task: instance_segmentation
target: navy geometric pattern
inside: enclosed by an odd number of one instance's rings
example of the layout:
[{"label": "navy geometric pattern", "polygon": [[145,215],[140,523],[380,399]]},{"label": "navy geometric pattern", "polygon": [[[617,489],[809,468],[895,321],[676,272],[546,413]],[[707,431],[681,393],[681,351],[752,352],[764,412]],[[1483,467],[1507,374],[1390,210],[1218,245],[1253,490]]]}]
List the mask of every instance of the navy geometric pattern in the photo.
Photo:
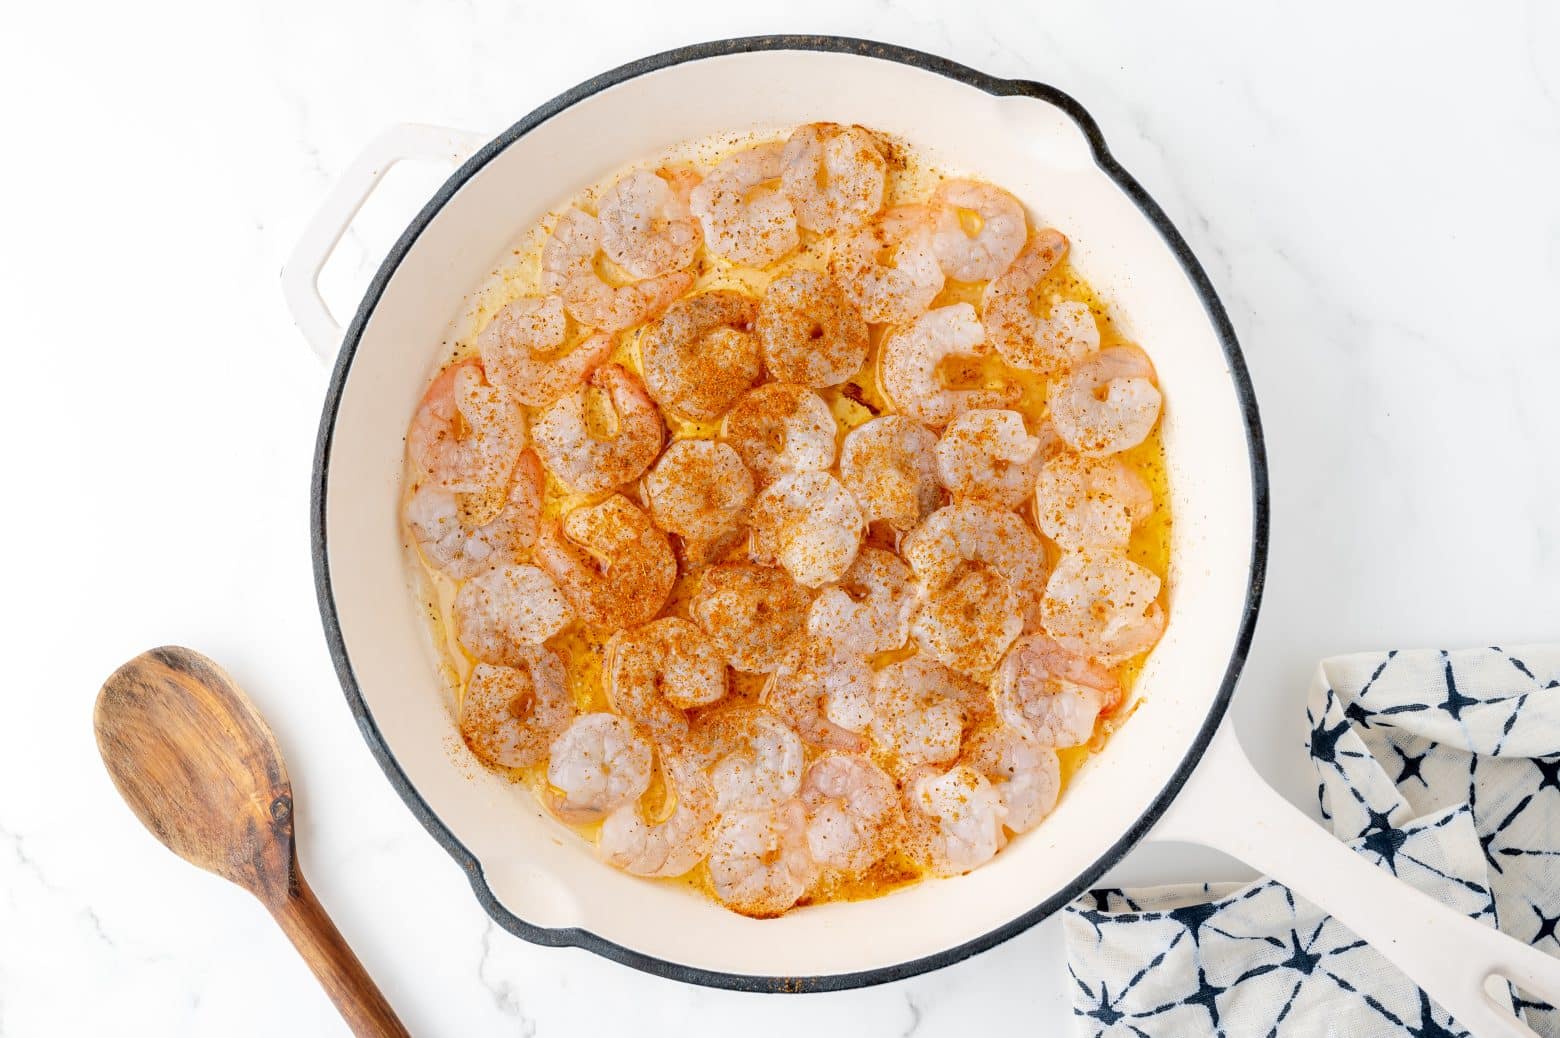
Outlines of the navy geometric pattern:
[{"label": "navy geometric pattern", "polygon": [[[1333,658],[1321,663],[1307,706],[1310,754],[1317,771],[1319,804],[1328,825],[1360,854],[1452,907],[1560,956],[1560,645],[1510,650],[1398,651]],[[1068,907],[1064,916],[1078,1032],[1090,1036],[1247,1035],[1453,1036],[1466,1033],[1410,981],[1337,922],[1274,881],[1092,892]],[[1560,1011],[1516,996],[1515,1004],[1539,1034],[1560,1038]]]}]

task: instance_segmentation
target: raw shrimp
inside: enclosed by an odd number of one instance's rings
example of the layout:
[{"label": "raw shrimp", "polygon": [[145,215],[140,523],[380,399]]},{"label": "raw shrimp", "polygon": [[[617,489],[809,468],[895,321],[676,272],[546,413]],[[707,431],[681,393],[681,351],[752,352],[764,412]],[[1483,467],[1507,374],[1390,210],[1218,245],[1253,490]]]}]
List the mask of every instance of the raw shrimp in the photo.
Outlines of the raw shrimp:
[{"label": "raw shrimp", "polygon": [[461,645],[476,658],[485,662],[512,665],[518,660],[526,658],[528,647],[540,644],[560,631],[571,619],[571,611],[565,598],[548,574],[531,565],[506,564],[489,569],[466,581],[457,592],[452,607],[457,637]]},{"label": "raw shrimp", "polygon": [[834,477],[825,472],[811,471],[781,476],[757,496],[752,507],[750,557],[759,564],[780,564],[803,587],[814,588],[839,580],[854,561],[867,526],[855,498]]},{"label": "raw shrimp", "polygon": [[781,569],[744,563],[724,563],[705,569],[689,602],[689,615],[722,647],[733,667],[746,673],[766,673],[774,670],[790,642],[803,628],[811,596]]},{"label": "raw shrimp", "polygon": [[1002,723],[988,723],[977,729],[966,742],[962,760],[989,780],[998,794],[1006,811],[1004,822],[1006,828],[1016,833],[1029,831],[1054,809],[1061,791],[1060,763],[1054,750],[1045,746],[1026,730]]},{"label": "raw shrimp", "polygon": [[525,417],[504,389],[486,383],[482,365],[474,359],[450,365],[429,386],[413,418],[407,434],[407,454],[433,484],[456,493],[489,494],[506,485],[520,453],[526,445]]},{"label": "raw shrimp", "polygon": [[834,240],[829,269],[869,323],[907,323],[926,311],[945,284],[945,277],[935,255],[930,210],[923,206],[896,206],[859,230]]},{"label": "raw shrimp", "polygon": [[900,415],[886,415],[868,421],[845,436],[839,464],[844,484],[854,493],[868,523],[881,520],[901,532],[912,529],[941,504],[942,495],[935,456],[936,434],[911,418]]},{"label": "raw shrimp", "polygon": [[821,271],[797,270],[769,282],[759,307],[755,326],[769,374],[778,381],[816,388],[844,383],[862,368],[869,350],[869,332],[861,313],[829,275]]},{"label": "raw shrimp", "polygon": [[1041,606],[1044,628],[1060,645],[1110,666],[1147,651],[1158,641],[1165,627],[1165,614],[1157,599],[1162,583],[1155,573],[1115,552],[1091,550],[1065,553],[1051,576]]},{"label": "raw shrimp", "polygon": [[984,776],[967,765],[959,764],[944,772],[932,766],[917,769],[904,783],[904,807],[915,849],[933,875],[950,876],[967,872],[991,859],[1002,845],[1005,810],[998,792]]},{"label": "raw shrimp", "polygon": [[977,359],[988,353],[982,328],[971,305],[963,302],[925,312],[913,325],[889,337],[884,343],[879,365],[883,391],[901,411],[931,426],[944,426],[961,413],[974,408],[1003,408],[1015,402],[1018,395],[1017,386],[1004,381],[1001,385],[960,388],[943,384],[943,366],[960,358]]},{"label": "raw shrimp", "polygon": [[988,284],[983,297],[983,320],[988,340],[1009,365],[1019,369],[1055,376],[1100,347],[1100,333],[1093,314],[1085,303],[1074,301],[1052,301],[1044,314],[1037,313],[1037,287],[1065,255],[1068,245],[1066,237],[1048,228],[1039,232],[1006,272]]},{"label": "raw shrimp", "polygon": [[703,228],[705,240],[711,252],[736,264],[761,268],[795,250],[799,243],[796,213],[791,200],[778,185],[782,171],[783,145],[777,142],[753,146],[726,158],[691,192],[690,206]]},{"label": "raw shrimp", "polygon": [[581,324],[606,331],[619,331],[654,319],[692,286],[695,277],[691,271],[680,270],[616,286],[604,281],[596,269],[596,258],[601,252],[601,226],[598,220],[578,209],[570,209],[561,217],[543,248],[541,260],[543,289],[561,296],[568,313]]},{"label": "raw shrimp", "polygon": [[690,554],[702,558],[708,554],[706,549],[735,532],[754,496],[754,479],[737,454],[729,445],[705,440],[679,440],[670,445],[643,480],[644,498],[652,517],[663,529],[678,534],[689,544]]},{"label": "raw shrimp", "polygon": [[461,702],[459,724],[462,737],[472,752],[485,762],[502,767],[525,767],[544,759],[553,740],[565,729],[574,713],[573,700],[567,688],[565,670],[558,656],[541,646],[528,646],[511,657],[513,665],[499,666],[481,662],[473,669]]},{"label": "raw shrimp", "polygon": [[607,643],[604,653],[604,682],[609,702],[619,713],[646,726],[658,740],[675,740],[687,735],[688,726],[683,709],[711,704],[727,694],[726,665],[712,640],[695,625],[684,619],[668,617],[628,630],[616,632]]},{"label": "raw shrimp", "polygon": [[427,562],[457,580],[464,580],[494,566],[515,561],[535,543],[544,479],[541,465],[534,452],[525,451],[514,469],[508,492],[496,515],[479,522],[472,514],[470,496],[456,494],[431,483],[422,484],[407,500],[403,512],[409,528]]},{"label": "raw shrimp", "polygon": [[1096,548],[1125,550],[1133,528],[1151,515],[1154,505],[1152,492],[1141,476],[1118,457],[1088,458],[1064,450],[1051,457],[1042,468],[1035,489],[1036,520],[1041,530],[1065,550]]},{"label": "raw shrimp", "polygon": [[800,786],[804,764],[804,747],[799,735],[763,706],[747,703],[735,703],[700,715],[692,731],[690,754],[709,770],[720,813],[761,810],[777,806],[794,795]]},{"label": "raw shrimp", "polygon": [[989,695],[982,687],[927,657],[917,656],[884,666],[872,676],[871,730],[878,743],[892,752],[901,764],[942,763],[958,757],[965,730],[992,714]]},{"label": "raw shrimp", "polygon": [[1142,443],[1158,419],[1163,398],[1155,383],[1154,369],[1146,354],[1135,346],[1122,345],[1105,348],[1075,365],[1070,373],[1052,386],[1050,396],[1051,418],[1060,437],[1078,453],[1098,458],[1123,451]]},{"label": "raw shrimp", "polygon": [[871,722],[872,672],[862,655],[823,639],[803,637],[794,642],[776,666],[763,695],[765,704],[790,723],[807,743],[826,748],[858,752],[867,748],[863,733]]},{"label": "raw shrimp", "polygon": [[1030,733],[1042,746],[1061,748],[1082,745],[1091,740],[1098,715],[1106,706],[1114,707],[1121,694],[1119,682],[1109,670],[1067,649],[1041,634],[1026,636],[1013,645],[992,679],[991,690],[999,714],[1007,724]]},{"label": "raw shrimp", "polygon": [[[982,281],[996,278],[1006,270],[1023,247],[1027,232],[1026,218],[1021,203],[1008,192],[988,183],[959,179],[942,182],[933,195],[932,202],[936,216],[933,245],[939,264],[947,277],[960,281]],[[970,234],[965,227],[965,213],[973,213],[979,228]]]},{"label": "raw shrimp", "polygon": [[822,591],[809,610],[807,625],[812,636],[832,641],[842,649],[868,655],[900,648],[908,640],[911,619],[920,590],[908,566],[892,552],[872,547],[862,547],[853,563],[836,584]]},{"label": "raw shrimp", "polygon": [[613,336],[604,332],[590,335],[567,350],[568,322],[562,299],[557,295],[523,297],[503,307],[476,339],[484,367],[493,383],[506,389],[517,402],[534,407],[545,407],[584,382],[592,370],[605,361],[614,348]]},{"label": "raw shrimp", "polygon": [[550,573],[580,616],[592,625],[604,628],[627,628],[653,619],[669,596],[676,574],[676,562],[665,536],[644,513],[623,496],[616,493],[600,503],[574,509],[558,524],[543,528],[533,553],[537,564]]},{"label": "raw shrimp", "polygon": [[827,403],[806,387],[784,383],[768,383],[746,393],[728,412],[722,425],[721,439],[733,447],[762,483],[785,474],[823,470],[833,465],[836,446],[836,423]]},{"label": "raw shrimp", "polygon": [[692,263],[701,241],[700,226],[689,210],[689,195],[701,178],[692,169],[635,170],[623,176],[603,195],[598,208],[602,248],[611,260],[635,278],[649,278],[686,268]]},{"label": "raw shrimp", "polygon": [[911,631],[921,651],[954,670],[971,677],[984,678],[999,663],[1003,653],[1023,630],[1026,601],[1004,576],[989,564],[964,562],[947,581],[925,593],[923,604],[913,621]]},{"label": "raw shrimp", "polygon": [[1045,587],[1047,574],[1045,553],[1038,536],[1017,514],[977,502],[965,502],[940,508],[902,541],[901,553],[930,595],[953,580],[966,562],[983,563],[1001,574],[1030,606],[1025,611],[1026,630],[1038,626],[1037,602]]},{"label": "raw shrimp", "polygon": [[708,854],[718,816],[713,788],[707,775],[694,761],[682,755],[661,751],[659,763],[668,802],[674,804],[669,815],[658,821],[649,820],[642,796],[629,801],[611,812],[602,825],[597,850],[607,863],[637,876],[668,877],[683,875]]},{"label": "raw shrimp", "polygon": [[649,787],[653,756],[651,743],[628,720],[610,713],[598,712],[579,715],[551,745],[547,773],[549,787],[543,802],[557,818],[571,824],[587,824],[598,821],[618,807],[642,796]]},{"label": "raw shrimp", "polygon": [[782,186],[794,204],[799,225],[822,234],[853,227],[874,216],[882,207],[888,166],[878,143],[866,128],[829,123],[813,123],[798,127],[786,141],[782,154]]},{"label": "raw shrimp", "polygon": [[964,412],[947,426],[936,447],[938,470],[942,482],[956,500],[967,499],[987,500],[1006,508],[1016,507],[1033,491],[1043,458],[1040,437],[1028,435],[1022,416],[1017,411],[978,409]]},{"label": "raw shrimp", "polygon": [[[535,420],[533,432],[536,447],[553,475],[573,493],[595,494],[637,479],[658,456],[664,435],[659,412],[637,379],[620,365],[608,364],[596,369],[590,377],[590,388],[581,387],[557,400]],[[610,405],[613,418],[609,432],[603,437],[594,436],[587,413],[590,389],[598,390]]]},{"label": "raw shrimp", "polygon": [[898,791],[891,777],[865,757],[840,753],[827,753],[815,760],[804,774],[799,796],[807,812],[807,841],[810,855],[819,866],[846,875],[860,874],[885,855],[894,825],[901,819]]},{"label": "raw shrimp", "polygon": [[794,905],[811,883],[816,868],[809,854],[805,814],[801,803],[793,799],[772,808],[736,814],[723,819],[717,828],[709,851],[708,866],[711,886],[716,896],[728,907],[744,915],[759,918],[777,917]]},{"label": "raw shrimp", "polygon": [[644,333],[640,345],[644,373],[649,392],[659,405],[678,417],[695,421],[711,421],[720,417],[742,393],[758,381],[762,371],[760,345],[752,330],[758,304],[738,291],[718,290],[700,293],[676,303]]}]

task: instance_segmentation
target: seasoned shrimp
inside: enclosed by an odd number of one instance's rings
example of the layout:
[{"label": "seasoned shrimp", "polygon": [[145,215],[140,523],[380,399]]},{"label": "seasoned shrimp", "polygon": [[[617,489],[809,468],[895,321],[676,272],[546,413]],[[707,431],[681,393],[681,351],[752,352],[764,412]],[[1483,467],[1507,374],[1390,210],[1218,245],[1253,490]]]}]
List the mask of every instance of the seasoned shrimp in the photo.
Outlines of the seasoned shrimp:
[{"label": "seasoned shrimp", "polygon": [[801,585],[813,589],[840,579],[854,561],[867,526],[855,498],[832,476],[824,472],[810,471],[782,476],[759,494],[752,505],[750,557],[759,564],[780,564]]},{"label": "seasoned shrimp", "polygon": [[1065,553],[1050,578],[1041,607],[1044,628],[1060,645],[1110,666],[1149,650],[1159,639],[1165,627],[1165,614],[1157,600],[1162,580],[1151,571],[1118,553],[1103,551]]},{"label": "seasoned shrimp", "polygon": [[728,907],[744,915],[759,918],[777,917],[794,905],[811,883],[816,868],[808,852],[805,812],[800,802],[793,799],[771,808],[732,815],[722,820],[715,832],[707,863],[713,892]]},{"label": "seasoned shrimp", "polygon": [[869,331],[862,314],[829,275],[821,271],[797,270],[769,282],[759,307],[755,326],[768,372],[778,381],[816,388],[844,383],[862,368],[869,350]]},{"label": "seasoned shrimp", "polygon": [[942,495],[935,456],[936,434],[911,418],[900,415],[887,415],[870,420],[845,436],[839,464],[844,484],[854,493],[868,523],[882,520],[901,533],[912,529],[941,504]]},{"label": "seasoned shrimp", "polygon": [[543,802],[558,819],[571,824],[587,824],[599,821],[615,809],[643,795],[649,787],[653,759],[651,743],[630,722],[612,713],[596,712],[579,715],[551,745],[547,770],[548,790]]},{"label": "seasoned shrimp", "polygon": [[563,664],[557,655],[539,646],[528,646],[511,657],[513,665],[478,664],[471,674],[461,702],[459,724],[462,738],[473,753],[485,762],[502,767],[525,767],[544,759],[553,740],[566,728],[574,711]]},{"label": "seasoned shrimp", "polygon": [[486,383],[482,365],[474,359],[450,365],[429,386],[413,418],[407,434],[407,454],[433,484],[455,493],[490,494],[506,485],[518,457],[526,444],[525,417],[504,389]]},{"label": "seasoned shrimp", "polygon": [[825,748],[857,752],[867,748],[863,733],[871,722],[872,671],[860,653],[844,649],[824,639],[802,637],[792,644],[777,664],[763,694],[764,703],[795,728],[807,743]]},{"label": "seasoned shrimp", "polygon": [[1125,550],[1133,528],[1151,515],[1154,505],[1152,492],[1141,476],[1118,457],[1088,458],[1064,450],[1051,457],[1042,468],[1035,487],[1036,520],[1041,530],[1065,550],[1096,548]]},{"label": "seasoned shrimp", "polygon": [[689,205],[701,224],[709,251],[734,263],[761,268],[795,250],[799,243],[796,213],[791,200],[781,188],[783,145],[777,142],[754,146],[727,157],[692,191]]},{"label": "seasoned shrimp", "polygon": [[1004,822],[1006,828],[1016,833],[1029,831],[1054,809],[1061,791],[1060,763],[1054,750],[1045,746],[1026,730],[1001,723],[988,723],[980,727],[966,742],[961,760],[988,779],[998,794],[1006,811]]},{"label": "seasoned shrimp", "polygon": [[[1047,565],[1043,546],[1034,532],[1017,514],[976,502],[966,502],[940,508],[903,540],[901,552],[929,595],[953,581],[967,562],[982,563],[1002,575],[1026,602],[1036,604],[1046,585]],[[1038,626],[1038,609],[1032,604],[1024,613],[1026,630]]]},{"label": "seasoned shrimp", "polygon": [[[574,493],[593,494],[636,480],[659,455],[664,433],[659,413],[637,378],[617,364],[607,364],[595,370],[590,377],[590,388],[581,387],[557,400],[535,420],[533,434],[537,449],[556,479]],[[612,409],[611,429],[605,436],[595,436],[587,412],[590,389],[598,390]]]},{"label": "seasoned shrimp", "polygon": [[936,447],[938,470],[943,484],[957,500],[968,499],[986,500],[1007,508],[1016,507],[1033,491],[1043,458],[1041,439],[1028,433],[1022,416],[1017,411],[977,409],[964,412],[947,426]]},{"label": "seasoned shrimp", "polygon": [[683,709],[715,703],[727,693],[726,666],[713,641],[692,622],[669,616],[629,630],[618,631],[609,639],[604,652],[604,682],[609,701],[617,712],[646,726],[658,740],[674,740],[687,735],[688,725]]},{"label": "seasoned shrimp", "polygon": [[689,602],[689,615],[722,647],[734,669],[749,673],[768,673],[775,669],[790,642],[803,628],[811,596],[782,569],[745,563],[724,563],[705,569]]},{"label": "seasoned shrimp", "polygon": [[[1021,204],[1011,193],[987,183],[961,179],[944,181],[932,195],[935,215],[934,250],[943,271],[949,278],[960,281],[982,281],[996,278],[1006,270],[1023,247],[1027,232],[1026,218]],[[973,214],[974,232],[966,230],[966,214]]]},{"label": "seasoned shrimp", "polygon": [[638,876],[665,877],[681,876],[704,859],[709,850],[718,816],[713,788],[706,773],[688,757],[662,751],[659,762],[668,802],[675,805],[661,821],[650,821],[661,813],[648,813],[642,796],[623,804],[608,815],[599,833],[598,852],[607,863]]},{"label": "seasoned shrimp", "polygon": [[813,762],[804,774],[799,796],[807,812],[807,842],[810,855],[820,867],[845,875],[860,874],[885,855],[893,828],[901,817],[898,792],[892,778],[864,756],[828,752]]},{"label": "seasoned shrimp", "polygon": [[814,122],[798,127],[786,141],[782,154],[782,185],[795,206],[798,223],[804,228],[823,233],[854,227],[874,216],[882,207],[888,166],[876,139],[864,127]]},{"label": "seasoned shrimp", "polygon": [[676,562],[666,537],[643,512],[621,495],[615,494],[598,504],[573,509],[560,523],[543,529],[534,550],[535,561],[551,575],[580,616],[594,626],[605,628],[627,628],[653,619],[667,599],[676,576]]},{"label": "seasoned shrimp", "polygon": [[569,605],[551,578],[541,570],[529,565],[506,564],[489,569],[466,581],[455,595],[453,610],[457,638],[466,651],[484,662],[513,665],[516,660],[526,658],[527,647],[540,644],[560,631],[572,617]]},{"label": "seasoned shrimp", "polygon": [[683,440],[672,443],[643,480],[644,497],[651,515],[662,528],[680,536],[689,544],[689,554],[703,559],[709,546],[717,545],[736,530],[754,497],[754,479],[735,451],[726,444],[701,440]]},{"label": "seasoned shrimp", "polygon": [[822,591],[809,610],[807,624],[809,635],[831,641],[843,649],[866,655],[898,649],[906,643],[920,588],[908,566],[889,550],[863,546],[852,564],[835,585]]},{"label": "seasoned shrimp", "polygon": [[545,407],[584,382],[592,370],[605,361],[615,347],[612,334],[594,333],[567,349],[568,321],[562,299],[557,295],[521,297],[502,308],[477,338],[477,346],[491,381],[507,390],[516,401],[531,407]]},{"label": "seasoned shrimp", "polygon": [[869,323],[907,323],[925,312],[945,285],[945,277],[935,255],[930,210],[923,206],[896,206],[865,226],[834,241],[829,268]]},{"label": "seasoned shrimp", "polygon": [[1088,305],[1075,301],[1047,302],[1038,298],[1037,287],[1062,259],[1068,246],[1066,237],[1048,228],[1039,232],[1006,272],[988,284],[983,297],[983,319],[988,339],[1007,363],[1016,368],[1055,376],[1100,347],[1100,332]]},{"label": "seasoned shrimp", "polygon": [[601,251],[601,226],[598,220],[578,209],[570,209],[560,219],[543,248],[541,260],[543,288],[562,297],[565,309],[581,324],[604,331],[619,331],[654,319],[692,286],[695,277],[691,271],[679,270],[616,286],[602,279],[596,268],[596,260]]},{"label": "seasoned shrimp", "polygon": [[722,440],[732,446],[762,483],[785,474],[824,470],[834,464],[836,424],[828,405],[816,394],[802,386],[783,383],[768,383],[746,393],[727,413],[721,429]]},{"label": "seasoned shrimp", "polygon": [[984,688],[927,657],[917,656],[884,666],[872,676],[871,731],[878,743],[891,751],[902,764],[943,763],[958,757],[965,730],[991,714],[990,698]]},{"label": "seasoned shrimp", "polygon": [[1101,457],[1129,449],[1144,441],[1158,419],[1163,398],[1155,383],[1154,369],[1146,354],[1135,346],[1121,345],[1103,349],[1075,365],[1070,373],[1052,386],[1050,398],[1051,418],[1062,441],[1084,456]]},{"label": "seasoned shrimp", "polygon": [[1031,735],[1043,746],[1061,748],[1083,745],[1092,737],[1097,717],[1106,706],[1113,706],[1120,699],[1120,686],[1113,673],[1098,664],[1067,649],[1041,634],[1023,637],[1011,648],[992,680],[991,690],[998,712],[1006,723]]},{"label": "seasoned shrimp", "polygon": [[675,303],[641,338],[641,352],[647,387],[657,403],[676,416],[695,421],[711,421],[720,417],[742,393],[758,381],[762,371],[760,345],[752,329],[758,308],[753,300],[737,291],[707,291]]},{"label": "seasoned shrimp", "polygon": [[967,765],[959,764],[944,772],[934,766],[919,768],[906,780],[904,787],[904,806],[915,850],[933,875],[950,876],[967,872],[991,859],[1002,845],[1005,810],[998,792],[984,776]]},{"label": "seasoned shrimp", "polygon": [[981,678],[990,673],[1007,649],[1023,630],[1026,601],[1005,577],[989,564],[966,562],[945,582],[925,593],[923,605],[912,622],[911,632],[922,652],[964,675]]},{"label": "seasoned shrimp", "polygon": [[689,168],[634,171],[623,176],[603,195],[598,208],[602,249],[612,261],[635,278],[649,278],[686,268],[692,263],[702,238],[698,221],[690,214],[689,195],[701,178]]},{"label": "seasoned shrimp", "polygon": [[700,714],[692,732],[690,754],[709,771],[721,814],[772,808],[795,795],[800,785],[804,763],[804,746],[796,732],[763,706],[747,703],[736,703]]},{"label": "seasoned shrimp", "polygon": [[535,453],[526,450],[515,467],[507,495],[495,516],[483,520],[473,515],[469,496],[456,494],[431,483],[422,484],[405,502],[404,517],[420,550],[429,563],[455,579],[464,580],[494,566],[516,561],[536,540],[543,487],[543,471]]},{"label": "seasoned shrimp", "polygon": [[931,426],[944,426],[960,414],[974,408],[1004,408],[1017,401],[1017,386],[1004,381],[1001,385],[960,388],[944,384],[943,371],[948,363],[983,357],[989,350],[984,341],[984,332],[971,305],[963,302],[928,311],[910,326],[885,340],[879,364],[883,390],[898,409]]}]

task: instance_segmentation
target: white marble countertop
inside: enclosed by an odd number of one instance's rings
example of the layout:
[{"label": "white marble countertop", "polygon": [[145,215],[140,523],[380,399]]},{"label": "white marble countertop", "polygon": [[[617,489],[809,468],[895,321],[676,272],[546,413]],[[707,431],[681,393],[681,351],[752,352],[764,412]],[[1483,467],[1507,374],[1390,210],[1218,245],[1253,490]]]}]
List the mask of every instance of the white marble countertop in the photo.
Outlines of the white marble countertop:
[{"label": "white marble countertop", "polygon": [[[0,1035],[339,1035],[345,1030],[287,942],[246,894],[180,863],[141,831],[99,767],[88,715],[98,684],[118,663],[153,644],[185,642],[227,663],[272,722],[293,771],[302,859],[317,891],[416,1035],[931,1035],[1071,1028],[1059,928],[1053,920],[961,965],[898,984],[820,997],[764,997],[696,989],[648,977],[579,951],[537,949],[497,929],[475,904],[462,873],[403,807],[352,727],[319,632],[308,554],[307,481],[325,373],[285,314],[276,274],[308,215],[359,148],[387,122],[419,120],[493,132],[580,79],[644,54],[697,40],[784,30],[878,37],[942,54],[995,74],[1044,80],[1076,96],[1097,118],[1114,150],[1181,227],[1224,298],[1245,348],[1265,418],[1273,480],[1272,554],[1263,618],[1234,712],[1258,767],[1297,803],[1313,806],[1300,723],[1305,683],[1317,657],[1366,647],[1546,640],[1560,635],[1560,433],[1551,411],[1560,379],[1560,335],[1553,314],[1560,274],[1560,9],[1552,5],[1309,5],[1288,15],[1252,5],[959,5],[920,0],[798,0],[782,18],[700,0],[628,4],[160,2],[24,5],[8,12],[0,63],[11,157],[0,171],[8,211],[0,235],[0,294],[10,373],[7,414],[12,675],[0,695]],[[399,172],[326,282],[343,311],[438,174]],[[1120,882],[1240,875],[1227,860],[1162,849],[1132,855],[1113,875]]]}]

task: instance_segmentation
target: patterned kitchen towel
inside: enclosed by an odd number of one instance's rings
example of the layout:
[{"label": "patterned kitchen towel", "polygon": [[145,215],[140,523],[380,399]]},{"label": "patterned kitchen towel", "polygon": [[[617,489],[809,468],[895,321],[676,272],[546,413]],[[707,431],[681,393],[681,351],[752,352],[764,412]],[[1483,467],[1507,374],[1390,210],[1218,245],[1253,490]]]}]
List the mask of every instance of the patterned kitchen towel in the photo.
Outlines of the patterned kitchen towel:
[{"label": "patterned kitchen towel", "polygon": [[[1357,851],[1438,899],[1554,954],[1560,950],[1560,645],[1511,650],[1398,651],[1333,658],[1321,663],[1308,700],[1309,742],[1323,818]],[[1229,1035],[1453,1036],[1465,1033],[1407,979],[1344,927],[1273,881],[1094,892],[1070,905],[1064,916],[1079,1033],[1098,1036]],[[1560,1038],[1560,1011],[1518,998],[1517,1004],[1538,1033]]]}]

